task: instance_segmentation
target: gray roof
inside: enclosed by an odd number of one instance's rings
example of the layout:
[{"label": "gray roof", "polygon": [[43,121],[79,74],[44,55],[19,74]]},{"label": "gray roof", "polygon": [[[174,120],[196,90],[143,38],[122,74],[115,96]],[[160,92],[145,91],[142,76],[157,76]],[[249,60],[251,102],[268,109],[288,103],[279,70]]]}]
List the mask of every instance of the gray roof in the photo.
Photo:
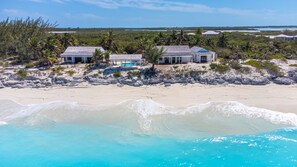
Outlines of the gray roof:
[{"label": "gray roof", "polygon": [[166,53],[165,52],[164,56],[187,56],[191,54],[191,51],[188,45],[175,45],[171,46],[155,46],[159,49],[164,48],[164,49]]},{"label": "gray roof", "polygon": [[113,61],[113,60],[120,61],[126,61],[124,60],[133,61],[140,61],[142,58],[142,54],[111,54],[110,56],[110,60]]},{"label": "gray roof", "polygon": [[99,47],[83,46],[69,46],[66,50],[61,56],[63,57],[72,56],[79,56],[88,57],[92,57],[92,56],[96,49],[99,49],[104,52],[104,49],[102,47],[98,46]]}]

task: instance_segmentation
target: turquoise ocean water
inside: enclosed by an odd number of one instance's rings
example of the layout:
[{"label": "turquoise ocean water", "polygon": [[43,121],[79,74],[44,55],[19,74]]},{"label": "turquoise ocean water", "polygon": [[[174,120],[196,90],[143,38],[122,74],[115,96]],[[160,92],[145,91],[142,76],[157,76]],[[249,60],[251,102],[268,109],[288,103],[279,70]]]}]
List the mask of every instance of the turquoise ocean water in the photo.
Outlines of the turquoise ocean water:
[{"label": "turquoise ocean water", "polygon": [[246,106],[237,102],[211,103],[180,109],[164,106],[149,100],[138,100],[136,101],[128,101],[114,106],[80,106],[75,103],[55,102],[44,104],[24,106],[10,101],[0,101],[0,167],[40,167],[105,166],[297,166],[297,114],[287,114]]}]

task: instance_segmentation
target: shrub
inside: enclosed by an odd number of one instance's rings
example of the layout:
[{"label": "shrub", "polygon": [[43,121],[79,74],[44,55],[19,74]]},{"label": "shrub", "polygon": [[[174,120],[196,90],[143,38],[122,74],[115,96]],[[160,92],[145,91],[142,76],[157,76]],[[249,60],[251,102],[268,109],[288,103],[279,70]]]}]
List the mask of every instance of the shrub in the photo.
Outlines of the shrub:
[{"label": "shrub", "polygon": [[250,60],[244,63],[243,64],[252,66],[258,69],[262,69],[261,62],[256,60]]},{"label": "shrub", "polygon": [[37,63],[32,62],[27,64],[26,63],[25,68],[30,68],[34,67],[38,65],[38,63]]},{"label": "shrub", "polygon": [[217,72],[221,73],[225,73],[230,70],[230,67],[228,65],[222,64],[211,63],[210,66],[211,69]]},{"label": "shrub", "polygon": [[262,63],[263,68],[265,69],[270,73],[280,77],[284,75],[280,70],[280,69],[275,63],[267,61],[266,61]]},{"label": "shrub", "polygon": [[231,61],[229,64],[232,69],[239,70],[243,67],[242,66],[238,61]]},{"label": "shrub", "polygon": [[128,74],[128,76],[135,76],[139,77],[140,76],[140,72],[138,71],[130,71],[126,74]]},{"label": "shrub", "polygon": [[61,66],[57,66],[57,67],[52,68],[52,73],[50,74],[55,75],[56,74],[57,75],[61,75],[61,72],[65,70],[65,67]]},{"label": "shrub", "polygon": [[265,69],[266,70],[270,73],[277,76],[281,76],[285,75],[280,71],[280,69],[275,63],[267,61],[261,62],[263,61],[251,60],[247,61],[249,62],[244,63],[244,64],[253,66],[254,67],[259,70]]},{"label": "shrub", "polygon": [[297,64],[290,64],[289,66],[293,67],[297,67]]},{"label": "shrub", "polygon": [[121,77],[121,72],[119,71],[117,72],[116,72],[112,75],[117,78],[120,77]]},{"label": "shrub", "polygon": [[70,76],[73,76],[76,72],[73,70],[69,70],[65,72]]},{"label": "shrub", "polygon": [[276,59],[281,60],[285,62],[287,62],[286,56],[285,58],[283,55],[279,54],[274,54],[273,56],[272,54],[270,58],[272,59]]},{"label": "shrub", "polygon": [[21,69],[17,71],[16,74],[18,76],[23,79],[27,77],[28,72],[24,69]]},{"label": "shrub", "polygon": [[193,70],[189,72],[190,76],[193,77],[205,74],[207,71],[197,71]]},{"label": "shrub", "polygon": [[0,66],[4,67],[8,67],[9,65],[9,63],[7,62],[0,62]]},{"label": "shrub", "polygon": [[238,70],[242,73],[247,74],[251,72],[251,69],[248,67],[242,67]]}]

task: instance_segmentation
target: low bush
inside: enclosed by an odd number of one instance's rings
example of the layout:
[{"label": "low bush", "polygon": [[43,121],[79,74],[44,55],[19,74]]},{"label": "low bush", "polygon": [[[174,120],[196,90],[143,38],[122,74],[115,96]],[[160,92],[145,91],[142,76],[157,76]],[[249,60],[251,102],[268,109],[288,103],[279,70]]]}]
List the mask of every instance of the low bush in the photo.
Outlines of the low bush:
[{"label": "low bush", "polygon": [[274,54],[273,56],[272,54],[270,58],[272,59],[276,59],[281,60],[285,62],[287,62],[287,61],[286,57],[280,54]]},{"label": "low bush", "polygon": [[25,68],[31,68],[35,67],[39,65],[39,62],[30,62],[32,63],[27,63],[25,66]]},{"label": "low bush", "polygon": [[230,67],[229,66],[225,64],[221,64],[211,63],[210,66],[211,69],[217,72],[221,73],[225,73],[230,70]]},{"label": "low bush", "polygon": [[28,74],[27,70],[23,69],[21,69],[17,71],[16,74],[18,76],[23,79],[25,79],[26,78]]},{"label": "low bush", "polygon": [[249,65],[254,67],[258,69],[262,69],[261,62],[256,60],[250,60],[242,64],[247,65]]},{"label": "low bush", "polygon": [[293,67],[297,67],[297,64],[290,64],[289,66]]},{"label": "low bush", "polygon": [[118,72],[116,72],[112,75],[116,78],[121,77],[121,72],[119,70]]},{"label": "low bush", "polygon": [[65,67],[61,66],[57,66],[57,67],[52,68],[52,73],[50,74],[55,75],[61,75],[61,72],[65,70]]},{"label": "low bush", "polygon": [[7,62],[0,62],[0,66],[4,67],[8,67],[9,65],[9,63]]},{"label": "low bush", "polygon": [[258,70],[266,69],[264,70],[266,70],[271,74],[278,76],[282,76],[284,75],[280,70],[280,69],[275,63],[268,61],[262,61],[264,62],[255,60],[249,60],[249,61],[244,63],[245,65],[249,65],[254,67]]},{"label": "low bush", "polygon": [[69,70],[65,72],[70,76],[73,76],[76,72],[73,70]]},{"label": "low bush", "polygon": [[135,77],[140,77],[140,73],[141,74],[139,71],[130,71],[126,74],[128,74],[128,76],[133,77],[137,76]]}]

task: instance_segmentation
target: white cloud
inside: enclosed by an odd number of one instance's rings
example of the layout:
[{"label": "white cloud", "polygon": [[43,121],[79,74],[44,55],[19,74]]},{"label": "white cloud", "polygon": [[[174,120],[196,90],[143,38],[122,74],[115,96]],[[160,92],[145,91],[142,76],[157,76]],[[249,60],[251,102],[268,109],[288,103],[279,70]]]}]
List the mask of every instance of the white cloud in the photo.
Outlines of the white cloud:
[{"label": "white cloud", "polygon": [[[180,2],[167,0],[77,0],[75,1],[80,1],[86,3],[96,5],[102,8],[116,9],[125,7],[128,8],[134,8],[150,10],[167,11],[187,12],[200,13],[216,13],[227,14],[243,16],[266,15],[266,10],[260,11],[249,10],[243,9],[228,8],[226,7],[216,8],[208,6],[203,4],[195,3]],[[270,12],[270,14],[273,13],[275,14],[275,12]]]},{"label": "white cloud", "polygon": [[77,14],[67,13],[64,15],[68,18],[75,19],[95,19],[93,20],[103,19],[103,17],[101,17],[101,16],[90,13],[85,13],[79,14],[75,13]]},{"label": "white cloud", "polygon": [[2,12],[9,16],[19,16],[25,13],[25,12],[22,11],[17,9],[3,9]]},{"label": "white cloud", "polygon": [[115,9],[123,7],[136,8],[151,10],[170,11],[191,12],[204,12],[206,13],[213,12],[214,9],[202,4],[195,4],[180,2],[169,1],[163,0],[79,0],[86,3],[87,3],[96,5],[103,8],[108,8]]},{"label": "white cloud", "polygon": [[26,0],[29,1],[37,3],[45,3],[50,2],[63,3],[69,2],[72,0]]}]

